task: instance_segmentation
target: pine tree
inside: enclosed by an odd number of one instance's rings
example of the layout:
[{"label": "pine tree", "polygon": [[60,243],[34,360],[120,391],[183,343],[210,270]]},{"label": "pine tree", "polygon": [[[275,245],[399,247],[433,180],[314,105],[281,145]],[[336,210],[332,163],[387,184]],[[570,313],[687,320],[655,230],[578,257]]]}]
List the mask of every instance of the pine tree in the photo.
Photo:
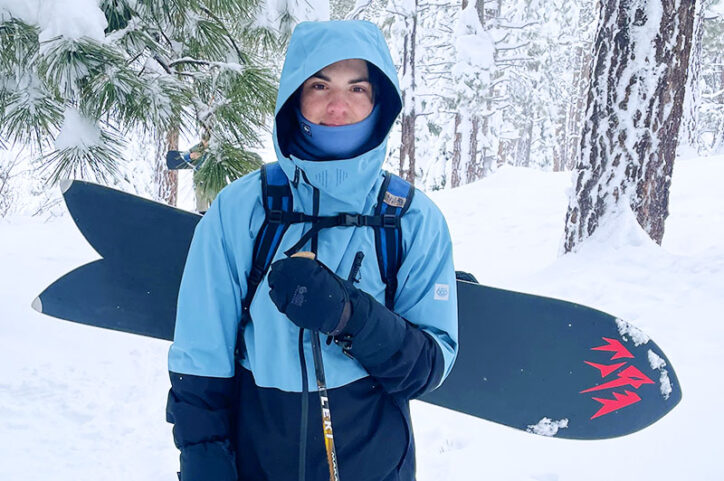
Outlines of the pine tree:
[{"label": "pine tree", "polygon": [[593,233],[609,214],[622,207],[632,209],[639,223],[653,240],[661,244],[664,232],[664,222],[668,214],[668,197],[682,108],[693,29],[695,7],[694,0],[682,0],[678,2],[660,2],[656,0],[617,0],[602,3],[600,21],[595,43],[595,61],[588,98],[587,119],[583,133],[582,154],[577,170],[577,176],[566,217],[564,251],[568,252]]},{"label": "pine tree", "polygon": [[595,25],[594,0],[518,0],[504,3],[498,23],[505,28],[508,45],[498,48],[497,56],[501,77],[495,98],[505,98],[501,111],[505,125],[501,143],[499,162],[519,166],[543,168],[558,171],[571,168],[579,144],[590,60],[590,53]]},{"label": "pine tree", "polygon": [[495,46],[492,37],[485,29],[486,17],[485,2],[481,0],[474,1],[462,0],[462,8],[455,33],[455,43],[458,61],[453,68],[453,79],[458,95],[456,112],[454,120],[454,137],[452,163],[450,171],[450,186],[455,187],[478,180],[486,175],[490,169],[487,160],[490,156],[491,145],[479,149],[479,139],[490,144],[488,122],[492,110],[491,91],[492,81],[495,74]]},{"label": "pine tree", "polygon": [[[402,120],[400,124],[400,151],[414,152],[414,175],[416,184],[422,188],[437,189],[446,186],[446,165],[449,159],[450,120],[454,110],[455,96],[451,70],[455,62],[455,50],[451,35],[460,9],[459,5],[431,0],[419,0],[415,8],[416,12],[414,54],[414,69],[409,64],[406,68],[403,54],[408,47],[409,36],[405,22],[400,21],[398,10],[391,11],[395,19],[390,30],[391,36],[390,47],[400,66],[400,72],[404,68],[414,72],[415,83],[405,82],[401,85],[405,96],[406,118],[407,123],[404,140],[402,133]],[[414,149],[406,149],[411,143],[407,139],[414,141]],[[407,174],[412,175],[412,169],[406,168]],[[398,138],[393,135],[393,142]]]},{"label": "pine tree", "polygon": [[259,146],[259,137],[274,106],[275,82],[273,71],[261,60],[272,58],[284,42],[277,30],[254,23],[260,7],[257,0],[103,0],[98,4],[107,22],[102,38],[58,36],[50,39],[40,26],[12,16],[10,12],[0,13],[0,136],[16,144],[32,146],[38,155],[39,172],[53,184],[62,178],[78,177],[111,183],[121,174],[123,139],[137,132],[154,132],[160,139],[175,138],[180,134],[209,141],[206,160],[194,177],[198,193],[210,200],[228,182],[257,167],[262,160],[250,150]]},{"label": "pine tree", "polygon": [[701,153],[717,155],[724,152],[724,0],[711,0],[706,2],[702,10],[703,14],[701,31],[702,35],[699,81],[696,87],[698,93],[695,112],[696,146]]},{"label": "pine tree", "polygon": [[414,184],[416,175],[416,123],[417,119],[416,98],[416,92],[418,80],[417,63],[417,53],[418,41],[417,31],[419,19],[418,8],[418,0],[390,0],[388,10],[395,18],[392,27],[393,36],[399,37],[395,43],[401,42],[401,60],[399,72],[403,106],[400,122],[401,126],[401,142],[399,152],[399,165],[398,172],[401,177]]},{"label": "pine tree", "polygon": [[701,12],[705,11],[712,2],[712,0],[700,0],[696,5],[695,18],[693,28],[692,43],[689,60],[687,82],[679,134],[678,146],[679,150],[688,147],[693,148],[698,150],[697,128],[699,103],[701,93],[699,89],[703,46],[703,30],[704,16]]}]

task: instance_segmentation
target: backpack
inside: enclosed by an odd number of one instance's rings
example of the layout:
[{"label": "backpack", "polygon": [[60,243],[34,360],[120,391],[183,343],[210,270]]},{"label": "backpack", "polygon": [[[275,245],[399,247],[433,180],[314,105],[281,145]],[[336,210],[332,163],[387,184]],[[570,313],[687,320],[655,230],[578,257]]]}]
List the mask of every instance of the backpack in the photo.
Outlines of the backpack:
[{"label": "backpack", "polygon": [[242,314],[237,334],[235,356],[238,363],[244,355],[243,330],[251,319],[249,311],[252,300],[261,281],[269,268],[283,236],[291,224],[307,222],[313,225],[293,247],[284,252],[289,255],[298,251],[322,229],[340,226],[368,226],[374,229],[377,258],[381,277],[385,285],[385,304],[388,309],[393,309],[395,295],[397,288],[397,273],[402,262],[402,239],[401,218],[409,208],[414,194],[414,188],[410,183],[395,175],[385,171],[382,185],[378,194],[377,204],[373,215],[341,213],[334,216],[315,216],[293,211],[292,196],[288,178],[277,161],[261,166],[261,177],[262,197],[265,213],[265,219],[255,240],[252,256],[252,267],[247,282],[247,293],[242,303]]}]

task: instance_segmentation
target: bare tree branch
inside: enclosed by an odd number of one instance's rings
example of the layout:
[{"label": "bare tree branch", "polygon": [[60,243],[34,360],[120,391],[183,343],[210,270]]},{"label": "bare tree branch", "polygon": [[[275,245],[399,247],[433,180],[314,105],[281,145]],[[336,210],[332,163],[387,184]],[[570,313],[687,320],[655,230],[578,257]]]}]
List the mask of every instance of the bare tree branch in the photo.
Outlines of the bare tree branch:
[{"label": "bare tree branch", "polygon": [[372,4],[372,0],[364,0],[364,3],[357,3],[353,10],[345,17],[345,20],[350,20],[357,19],[362,12]]}]

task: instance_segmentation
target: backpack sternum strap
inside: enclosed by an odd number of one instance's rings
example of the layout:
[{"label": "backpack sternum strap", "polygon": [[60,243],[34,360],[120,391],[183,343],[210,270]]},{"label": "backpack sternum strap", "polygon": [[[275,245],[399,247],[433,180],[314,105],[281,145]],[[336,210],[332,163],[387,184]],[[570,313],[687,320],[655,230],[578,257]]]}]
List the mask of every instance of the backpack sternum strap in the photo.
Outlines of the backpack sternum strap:
[{"label": "backpack sternum strap", "polygon": [[394,229],[400,232],[400,218],[393,214],[375,215],[368,215],[343,213],[332,216],[306,216],[308,219],[303,221],[312,223],[311,229],[304,234],[296,244],[284,252],[288,257],[297,252],[320,231],[325,228],[338,227],[354,227],[367,226],[375,228]]}]

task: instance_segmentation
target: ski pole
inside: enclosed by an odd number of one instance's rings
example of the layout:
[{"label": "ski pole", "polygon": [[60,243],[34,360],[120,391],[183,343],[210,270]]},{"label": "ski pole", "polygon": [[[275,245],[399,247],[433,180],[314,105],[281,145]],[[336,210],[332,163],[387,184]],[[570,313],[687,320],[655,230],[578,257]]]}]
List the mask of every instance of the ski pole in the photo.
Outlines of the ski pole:
[{"label": "ski pole", "polygon": [[330,472],[330,481],[339,481],[339,476],[336,452],[335,448],[330,409],[329,404],[321,352],[321,347],[318,332],[312,332],[312,343],[315,371],[321,405],[323,428],[328,465]]},{"label": "ski pole", "polygon": [[[330,475],[330,481],[340,481],[332,425],[331,414],[330,410],[323,363],[318,331],[312,331],[311,338],[316,380],[320,399],[323,429],[327,459]],[[316,257],[311,251],[295,253],[292,257],[303,257],[313,259]]]}]

